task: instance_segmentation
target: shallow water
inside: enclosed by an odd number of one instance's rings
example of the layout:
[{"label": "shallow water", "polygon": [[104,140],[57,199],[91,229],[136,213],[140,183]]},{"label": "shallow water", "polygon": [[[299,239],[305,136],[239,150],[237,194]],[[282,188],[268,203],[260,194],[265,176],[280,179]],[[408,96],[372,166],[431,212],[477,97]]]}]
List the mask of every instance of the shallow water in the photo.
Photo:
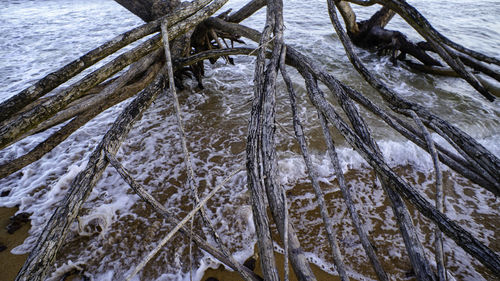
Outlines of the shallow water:
[{"label": "shallow water", "polygon": [[[60,1],[8,1],[0,7],[0,102],[57,68],[132,27],[140,25],[141,21],[112,1]],[[108,168],[86,203],[80,218],[81,229],[75,224],[54,269],[54,278],[72,266],[78,265],[97,280],[117,280],[138,263],[171,228],[134,195],[113,169]],[[179,93],[190,148],[196,169],[196,184],[204,195],[226,176],[243,165],[246,132],[252,97],[253,58],[235,57],[236,67],[219,62],[207,68],[204,91],[196,91],[192,81],[186,81],[187,90]],[[0,191],[11,190],[9,197],[0,197],[0,206],[19,206],[20,211],[33,213],[31,236],[13,252],[24,253],[28,251],[76,174],[85,167],[88,157],[116,116],[130,101],[125,101],[98,116],[37,162],[0,181]],[[172,104],[167,96],[161,96],[136,124],[119,151],[118,157],[133,176],[167,207],[182,217],[189,211],[191,202],[186,188],[182,152]],[[476,138],[496,155],[500,155],[500,119],[499,102],[489,103],[464,82],[457,79],[420,75],[393,66],[384,59],[359,49],[362,59],[392,87],[409,99],[416,101],[449,120]],[[335,273],[314,198],[297,145],[289,136],[293,131],[284,84],[280,84],[277,98],[279,166],[281,178],[290,200],[293,222],[296,226],[309,259],[331,273]],[[359,155],[345,145],[341,137],[336,136],[342,166],[353,192],[361,216],[383,263],[395,280],[403,280],[410,267],[389,206],[369,167]],[[323,64],[334,76],[376,100],[381,100],[362,80],[349,63],[329,21],[324,1],[294,1],[285,2],[286,41]],[[463,45],[498,57],[500,24],[496,20],[500,7],[495,1],[429,1],[410,1],[442,32]],[[375,278],[352,226],[320,137],[316,114],[306,100],[303,83],[297,74],[292,73],[299,94],[300,116],[306,124],[306,133],[338,233],[339,241],[351,276],[355,279],[371,280]],[[457,221],[495,251],[500,251],[500,242],[497,234],[499,202],[490,194],[445,168],[446,214]],[[241,262],[252,254],[255,238],[244,172],[240,172],[210,203],[210,215],[226,244]],[[365,115],[389,164],[429,198],[433,198],[432,162],[427,155],[370,115]],[[166,280],[189,279],[188,250],[182,237],[176,237],[147,267],[139,278],[143,280]],[[495,277],[449,240],[445,241],[445,251],[450,272],[458,280],[491,280]],[[24,154],[50,133],[46,131],[0,151],[0,163]],[[427,220],[411,210],[429,258],[433,257],[431,232]],[[195,251],[194,277],[198,280],[206,267],[213,264],[203,253]],[[404,30],[412,38],[419,39],[400,19],[395,18],[389,27]],[[243,23],[261,28],[265,16],[262,11]],[[228,7],[238,8],[245,0],[229,2]],[[362,18],[370,15],[373,10],[359,11]]]}]

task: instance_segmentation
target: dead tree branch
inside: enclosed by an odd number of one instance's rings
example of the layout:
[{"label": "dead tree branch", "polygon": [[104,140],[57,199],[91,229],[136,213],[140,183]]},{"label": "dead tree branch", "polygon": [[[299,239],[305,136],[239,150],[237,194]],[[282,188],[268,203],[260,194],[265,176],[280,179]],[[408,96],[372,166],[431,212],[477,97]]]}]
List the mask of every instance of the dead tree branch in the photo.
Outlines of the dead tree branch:
[{"label": "dead tree branch", "polygon": [[[349,279],[337,240],[334,226],[307,143],[303,126],[298,113],[295,89],[285,67],[285,63],[295,68],[304,79],[308,99],[318,115],[328,154],[350,215],[363,247],[379,279],[390,280],[377,258],[374,248],[362,224],[341,168],[329,126],[334,126],[336,130],[372,168],[390,203],[416,277],[420,280],[446,280],[447,275],[443,247],[443,233],[495,274],[500,276],[500,257],[444,213],[441,163],[494,194],[500,196],[500,160],[473,138],[420,105],[406,99],[373,74],[360,60],[354,50],[353,45],[393,50],[393,59],[404,60],[407,52],[423,64],[416,64],[408,60],[408,66],[426,71],[457,76],[465,80],[488,100],[493,101],[493,88],[479,78],[478,71],[500,82],[500,75],[486,63],[500,65],[499,60],[468,49],[451,41],[436,31],[416,9],[402,0],[327,0],[330,19],[351,63],[361,75],[383,98],[383,104],[378,104],[336,79],[310,58],[284,43],[283,0],[251,0],[235,13],[226,12],[211,18],[228,0],[199,0],[184,4],[179,0],[115,0],[148,23],[122,34],[45,77],[32,86],[0,104],[0,150],[24,137],[74,118],[25,155],[0,166],[0,178],[5,177],[36,161],[101,112],[139,92],[136,97],[120,114],[92,153],[85,169],[80,172],[70,185],[68,193],[49,220],[16,280],[43,280],[52,264],[82,206],[109,163],[143,200],[175,227],[126,278],[131,279],[178,231],[199,247],[238,273],[244,280],[260,280],[258,276],[236,261],[222,242],[206,212],[206,203],[229,178],[213,189],[202,202],[199,198],[175,85],[182,86],[182,76],[193,73],[201,89],[206,59],[214,64],[221,56],[227,63],[235,64],[230,55],[255,55],[254,93],[248,126],[246,149],[246,171],[262,271],[265,280],[279,280],[271,229],[274,224],[285,251],[285,281],[289,278],[288,259],[298,280],[316,280],[300,244],[299,237],[290,219],[286,194],[279,177],[276,139],[277,83],[280,70],[288,91],[294,131],[319,208],[336,269],[342,281]],[[188,185],[194,199],[193,209],[182,221],[144,190],[117,160],[115,155],[134,123],[161,92],[172,96],[180,132]],[[436,176],[436,204],[431,204],[416,187],[409,184],[388,165],[356,103],[373,114],[407,139],[428,151],[432,159]],[[436,275],[425,253],[407,207],[408,203],[437,226],[435,243]],[[95,63],[140,38],[159,31],[161,32],[91,73],[69,87],[48,97],[42,97]],[[403,33],[384,29],[397,12],[427,41],[416,44],[409,41]],[[262,33],[239,24],[266,5],[266,22]],[[217,247],[213,246],[192,230],[193,218],[199,210]],[[366,6],[378,4],[383,6],[368,20],[358,22],[350,3]],[[430,129],[455,148],[456,153],[436,144],[429,133]],[[241,36],[259,43],[257,48],[234,48],[234,42],[242,43]],[[326,97],[327,92],[334,101],[340,105],[341,113]],[[111,77],[129,65],[129,69],[119,77]],[[340,24],[337,9],[344,20],[346,29]],[[184,225],[191,219],[191,230]],[[318,81],[328,89],[324,93]],[[428,55],[429,50],[440,57]],[[396,49],[402,53],[396,57]]]}]

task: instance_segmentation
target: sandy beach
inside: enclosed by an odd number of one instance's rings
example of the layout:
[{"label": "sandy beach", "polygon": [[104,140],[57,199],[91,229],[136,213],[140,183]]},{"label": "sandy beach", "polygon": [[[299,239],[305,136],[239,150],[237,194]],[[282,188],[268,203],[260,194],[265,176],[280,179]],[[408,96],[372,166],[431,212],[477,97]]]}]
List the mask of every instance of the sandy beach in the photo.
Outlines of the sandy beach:
[{"label": "sandy beach", "polygon": [[[202,279],[204,281],[216,281],[208,278],[214,278],[219,281],[242,280],[238,273],[226,270],[223,266],[219,266],[219,268],[215,269],[208,269],[205,273]],[[312,270],[317,280],[320,281],[332,280],[333,281],[341,279],[337,276],[333,276],[320,269],[317,265],[311,264]],[[281,254],[275,252],[276,262],[280,265],[278,269],[281,278],[283,279],[284,274],[283,270],[284,256]],[[294,274],[291,265],[289,265],[290,273],[289,277],[291,281],[296,281],[297,279]],[[260,276],[262,276],[261,268],[259,262],[257,262],[256,267],[254,271]]]},{"label": "sandy beach", "polygon": [[[11,222],[10,218],[17,212],[17,208],[10,208],[0,207],[0,246],[5,246],[6,248],[0,252],[0,272],[2,272],[0,280],[5,281],[14,280],[19,270],[29,254],[21,255],[15,255],[10,252],[15,247],[23,243],[24,239],[28,238],[28,232],[31,227],[29,223],[22,224],[21,228],[17,230],[12,234],[8,234],[7,227]],[[209,269],[206,271],[202,280],[206,280],[210,278],[215,278],[220,281],[242,280],[240,276],[236,273],[225,269],[223,265],[216,269]],[[313,271],[318,280],[340,280],[336,277],[330,275],[314,265],[312,266]],[[281,265],[283,264],[283,255],[276,252],[277,263]],[[259,263],[258,261],[255,270],[257,274],[262,275]],[[297,280],[292,270],[290,273],[290,280]],[[279,270],[280,275],[283,276],[283,269],[282,265]],[[72,280],[78,280],[77,278]]]},{"label": "sandy beach", "polygon": [[30,227],[29,223],[23,224],[21,228],[16,231],[12,234],[8,234],[7,227],[11,222],[9,218],[15,215],[17,208],[10,208],[0,207],[0,247],[5,245],[6,249],[0,251],[0,270],[1,274],[0,279],[5,281],[14,280],[18,272],[28,255],[15,255],[10,252],[15,247],[23,243],[23,241],[27,238]]}]

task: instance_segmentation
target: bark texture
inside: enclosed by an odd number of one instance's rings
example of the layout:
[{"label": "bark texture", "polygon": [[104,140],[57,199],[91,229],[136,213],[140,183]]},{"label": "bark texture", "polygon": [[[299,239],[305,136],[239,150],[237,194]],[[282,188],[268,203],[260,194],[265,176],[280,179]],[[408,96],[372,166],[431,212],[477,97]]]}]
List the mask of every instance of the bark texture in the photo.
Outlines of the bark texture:
[{"label": "bark texture", "polygon": [[[205,210],[205,204],[223,185],[217,186],[201,203],[194,183],[195,174],[174,84],[181,87],[183,76],[194,75],[201,89],[206,59],[213,64],[220,58],[234,65],[233,55],[255,55],[254,90],[246,141],[246,171],[261,266],[264,280],[280,280],[274,250],[274,243],[283,244],[285,252],[284,279],[288,280],[288,260],[298,280],[316,280],[300,243],[300,236],[290,218],[292,212],[278,174],[276,134],[277,95],[280,71],[286,86],[295,138],[300,149],[326,234],[329,251],[340,279],[349,280],[349,272],[344,263],[336,232],[311,154],[297,108],[297,93],[285,66],[295,68],[304,80],[308,99],[317,114],[327,152],[352,221],[361,243],[379,280],[391,280],[381,264],[367,231],[363,225],[341,167],[332,135],[332,127],[372,167],[381,186],[388,197],[417,280],[447,280],[449,272],[443,247],[444,234],[490,270],[496,276],[500,275],[500,258],[495,252],[446,215],[443,207],[442,166],[446,166],[496,196],[500,196],[500,160],[472,137],[422,106],[410,101],[372,73],[357,56],[354,45],[384,53],[389,49],[394,63],[401,62],[414,69],[455,76],[466,81],[488,100],[493,100],[494,89],[475,75],[480,72],[500,82],[500,75],[496,69],[500,60],[463,47],[442,35],[413,7],[402,0],[326,0],[330,19],[351,63],[365,81],[381,95],[382,101],[376,102],[338,80],[309,57],[285,42],[282,0],[251,0],[236,12],[227,11],[213,16],[228,0],[199,0],[182,3],[178,0],[115,0],[121,5],[145,21],[143,25],[120,35],[49,75],[11,98],[0,104],[0,149],[36,132],[40,132],[74,118],[27,154],[0,166],[0,178],[6,177],[40,158],[79,128],[106,109],[135,95],[134,99],[122,112],[94,150],[85,169],[73,180],[66,196],[49,220],[16,280],[44,280],[64,242],[70,226],[109,162],[137,195],[170,223],[177,225],[127,278],[132,278],[162,246],[178,232],[222,263],[239,273],[244,280],[261,280],[259,276],[235,260],[214,229]],[[174,100],[187,174],[186,187],[191,193],[196,208],[181,221],[134,180],[114,155],[134,123],[161,92]],[[397,132],[429,153],[432,159],[436,176],[436,197],[433,204],[388,165],[363,116],[363,110],[372,113]],[[435,272],[425,252],[407,207],[408,203],[435,224]],[[127,45],[145,36],[162,31],[65,89],[47,97],[43,97],[85,69]],[[404,18],[426,41],[412,43],[401,32],[384,28],[397,13]],[[266,6],[266,21],[262,32],[238,24]],[[359,21],[350,4],[368,6],[377,4],[381,6],[369,19]],[[201,211],[206,238],[185,225]],[[257,48],[234,47],[234,43],[242,43],[241,36],[259,43]],[[455,151],[439,145],[432,138],[432,131],[442,137]],[[109,78],[125,67],[130,68],[118,77]],[[345,28],[341,25],[337,11],[345,22]],[[278,232],[274,237],[271,232],[273,224]]]},{"label": "bark texture", "polygon": [[115,1],[140,18],[146,22],[150,22],[160,17],[172,12],[182,2],[179,0],[115,0]]}]

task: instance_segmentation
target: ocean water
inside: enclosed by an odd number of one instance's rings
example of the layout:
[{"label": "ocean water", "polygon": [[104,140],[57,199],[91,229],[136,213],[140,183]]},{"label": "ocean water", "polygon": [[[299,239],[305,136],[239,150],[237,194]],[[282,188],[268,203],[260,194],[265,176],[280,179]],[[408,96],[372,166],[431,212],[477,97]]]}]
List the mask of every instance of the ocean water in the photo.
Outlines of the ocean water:
[{"label": "ocean water", "polygon": [[[54,0],[36,1],[6,0],[0,6],[0,101],[5,100],[49,73],[121,33],[141,24],[140,20],[111,0],[70,1]],[[146,206],[112,168],[108,168],[85,204],[78,223],[72,225],[70,234],[51,272],[54,280],[72,268],[78,267],[95,280],[116,280],[127,274],[172,227]],[[195,182],[202,197],[233,171],[244,165],[245,142],[253,92],[252,83],[254,58],[235,57],[236,66],[225,64],[222,60],[213,65],[207,64],[204,90],[196,90],[194,81],[186,80],[186,90],[178,93],[196,174]],[[37,162],[0,181],[0,191],[10,190],[8,197],[0,197],[0,206],[19,206],[21,212],[32,212],[30,237],[14,253],[29,252],[52,212],[65,194],[72,180],[86,165],[89,155],[130,99],[102,113]],[[177,125],[171,100],[166,96],[160,96],[136,124],[117,154],[123,165],[165,206],[182,217],[189,212],[191,205]],[[416,74],[363,50],[358,50],[366,65],[402,95],[425,106],[473,136],[496,155],[500,156],[500,118],[499,101],[489,103],[464,82],[458,79]],[[297,144],[290,136],[293,132],[285,86],[280,81],[277,102],[277,136],[280,179],[287,192],[291,216],[309,260],[332,274],[336,274],[314,197]],[[383,264],[394,280],[403,280],[411,269],[389,205],[368,164],[336,134],[341,163],[362,219]],[[378,94],[365,84],[350,64],[328,18],[325,1],[293,1],[285,1],[285,40],[319,62],[338,79],[380,102]],[[323,144],[316,114],[306,98],[303,82],[295,72],[291,71],[298,92],[299,114],[305,125],[307,138],[335,226],[349,274],[356,280],[375,280],[376,276],[370,267],[351,222]],[[497,57],[500,46],[500,24],[497,20],[500,7],[495,1],[464,1],[412,0],[411,4],[415,5],[439,31],[465,46]],[[498,253],[500,249],[500,241],[497,234],[500,204],[492,194],[472,184],[444,166],[445,213]],[[209,215],[237,260],[243,261],[253,253],[256,242],[245,172],[240,172],[209,202]],[[389,165],[433,201],[434,177],[432,163],[428,155],[369,114],[364,114]],[[187,240],[178,235],[148,265],[136,280],[189,280],[191,274],[198,281],[207,267],[215,267],[216,263],[202,252],[195,250],[193,267],[189,269]],[[494,280],[493,275],[447,238],[445,242],[446,265],[455,280]],[[0,163],[4,163],[27,152],[51,133],[54,129],[24,139],[0,152]],[[433,234],[429,221],[410,208],[428,256],[433,261]],[[398,17],[388,27],[403,31],[417,41],[419,37]],[[263,26],[265,13],[261,11],[242,23],[260,30]],[[360,18],[369,16],[375,8],[356,9]],[[245,0],[231,0],[226,7],[236,9],[244,4]],[[276,250],[281,252],[281,245],[275,244]],[[434,135],[439,144],[444,141]],[[78,80],[81,75],[65,85]]]}]

